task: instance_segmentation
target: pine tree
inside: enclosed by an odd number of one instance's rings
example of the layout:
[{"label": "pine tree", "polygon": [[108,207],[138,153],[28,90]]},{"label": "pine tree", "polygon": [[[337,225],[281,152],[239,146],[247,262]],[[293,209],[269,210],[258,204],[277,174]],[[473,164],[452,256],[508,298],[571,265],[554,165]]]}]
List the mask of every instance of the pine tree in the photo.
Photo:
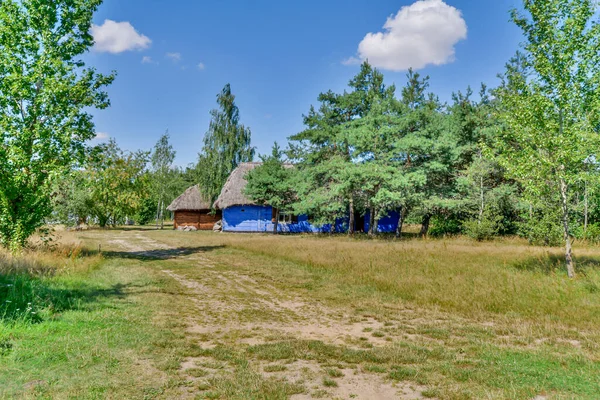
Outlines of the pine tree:
[{"label": "pine tree", "polygon": [[246,177],[247,181],[245,192],[247,196],[260,204],[269,205],[273,207],[275,211],[273,233],[278,233],[279,212],[286,212],[291,211],[291,205],[296,198],[294,187],[291,178],[292,170],[289,165],[286,165],[283,159],[283,153],[276,142],[270,156],[260,156],[263,164],[251,170]]},{"label": "pine tree", "polygon": [[309,214],[319,222],[335,224],[337,219],[349,216],[348,233],[354,233],[354,218],[355,210],[359,209],[357,202],[361,187],[361,180],[355,162],[356,156],[354,147],[351,143],[352,125],[353,121],[368,115],[374,103],[394,97],[395,86],[385,86],[383,75],[366,62],[361,65],[359,73],[348,83],[352,91],[339,94],[330,91],[320,94],[318,99],[321,104],[318,110],[313,107],[304,118],[305,130],[291,137],[290,154],[297,163],[298,175],[303,177],[298,180],[299,201],[295,204],[297,212]]}]

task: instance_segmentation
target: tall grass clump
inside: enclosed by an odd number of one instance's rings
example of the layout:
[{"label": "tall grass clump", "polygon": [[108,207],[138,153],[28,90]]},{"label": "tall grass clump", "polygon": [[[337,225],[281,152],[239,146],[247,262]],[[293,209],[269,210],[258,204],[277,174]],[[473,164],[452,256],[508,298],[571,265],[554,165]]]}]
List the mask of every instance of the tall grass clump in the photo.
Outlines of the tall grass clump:
[{"label": "tall grass clump", "polygon": [[67,243],[50,246],[44,245],[34,246],[17,255],[12,254],[4,250],[0,250],[0,324],[31,323],[38,322],[56,312],[77,307],[82,291],[70,287],[68,277],[75,272],[80,273],[93,268],[97,261],[97,257],[88,257],[80,243]]}]

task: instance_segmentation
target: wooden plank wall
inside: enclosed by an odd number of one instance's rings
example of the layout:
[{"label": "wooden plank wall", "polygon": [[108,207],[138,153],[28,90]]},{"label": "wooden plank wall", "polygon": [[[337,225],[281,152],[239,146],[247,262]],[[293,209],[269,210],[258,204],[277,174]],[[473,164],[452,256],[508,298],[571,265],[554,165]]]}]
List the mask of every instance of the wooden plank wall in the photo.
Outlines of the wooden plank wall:
[{"label": "wooden plank wall", "polygon": [[221,211],[217,211],[214,215],[210,214],[208,210],[206,211],[175,211],[174,222],[174,228],[176,229],[181,226],[193,226],[200,230],[212,230],[214,225],[217,221],[221,220],[222,216]]}]

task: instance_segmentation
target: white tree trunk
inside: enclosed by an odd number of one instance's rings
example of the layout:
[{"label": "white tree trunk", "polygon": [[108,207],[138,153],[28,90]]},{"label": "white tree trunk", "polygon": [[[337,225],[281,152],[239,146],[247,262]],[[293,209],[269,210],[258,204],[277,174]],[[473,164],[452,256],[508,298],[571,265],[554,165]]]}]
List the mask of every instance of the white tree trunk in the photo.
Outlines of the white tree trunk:
[{"label": "white tree trunk", "polygon": [[562,177],[560,180],[560,189],[562,208],[562,213],[563,233],[565,244],[565,255],[567,271],[569,277],[574,279],[575,275],[575,271],[574,264],[572,256],[572,248],[571,239],[569,231],[569,216],[567,184]]},{"label": "white tree trunk", "polygon": [[587,181],[585,181],[584,196],[584,234],[587,233],[588,221],[588,190]]}]

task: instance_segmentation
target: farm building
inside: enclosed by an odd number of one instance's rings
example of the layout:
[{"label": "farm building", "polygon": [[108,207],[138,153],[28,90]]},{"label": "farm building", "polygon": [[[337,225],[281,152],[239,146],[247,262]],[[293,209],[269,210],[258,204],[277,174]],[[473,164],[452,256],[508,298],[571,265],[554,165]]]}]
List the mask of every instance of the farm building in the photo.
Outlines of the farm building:
[{"label": "farm building", "polygon": [[166,208],[174,213],[174,228],[177,229],[180,227],[192,226],[199,230],[212,230],[215,223],[221,219],[221,211],[218,210],[212,214],[210,201],[206,201],[200,192],[198,185],[186,189],[187,190],[175,200]]},{"label": "farm building", "polygon": [[[223,188],[220,195],[214,203],[215,208],[222,210],[222,221],[223,231],[228,232],[270,232],[273,230],[275,211],[272,206],[261,205],[257,204],[245,196],[244,189],[247,183],[245,177],[248,172],[261,164],[256,162],[250,162],[246,163],[241,163],[230,175]],[[280,214],[280,218],[279,231],[305,232],[309,232],[313,231],[312,227],[308,223],[307,218],[301,218],[283,214]]]},{"label": "farm building", "polygon": [[[273,232],[276,213],[272,206],[257,204],[245,196],[244,189],[247,183],[245,176],[251,170],[262,163],[252,162],[240,164],[230,175],[214,205],[216,209],[222,210],[222,226],[224,232]],[[308,217],[304,215],[297,216],[284,213],[280,213],[279,218],[278,231],[290,233],[322,233],[330,231],[331,225],[318,226],[311,224]],[[391,212],[387,217],[380,220],[378,226],[380,232],[395,232],[398,221],[396,212]],[[342,232],[347,230],[347,219],[342,219],[336,222],[335,231]],[[361,218],[362,224],[357,220],[358,230],[368,230],[368,213],[366,218]]]}]

